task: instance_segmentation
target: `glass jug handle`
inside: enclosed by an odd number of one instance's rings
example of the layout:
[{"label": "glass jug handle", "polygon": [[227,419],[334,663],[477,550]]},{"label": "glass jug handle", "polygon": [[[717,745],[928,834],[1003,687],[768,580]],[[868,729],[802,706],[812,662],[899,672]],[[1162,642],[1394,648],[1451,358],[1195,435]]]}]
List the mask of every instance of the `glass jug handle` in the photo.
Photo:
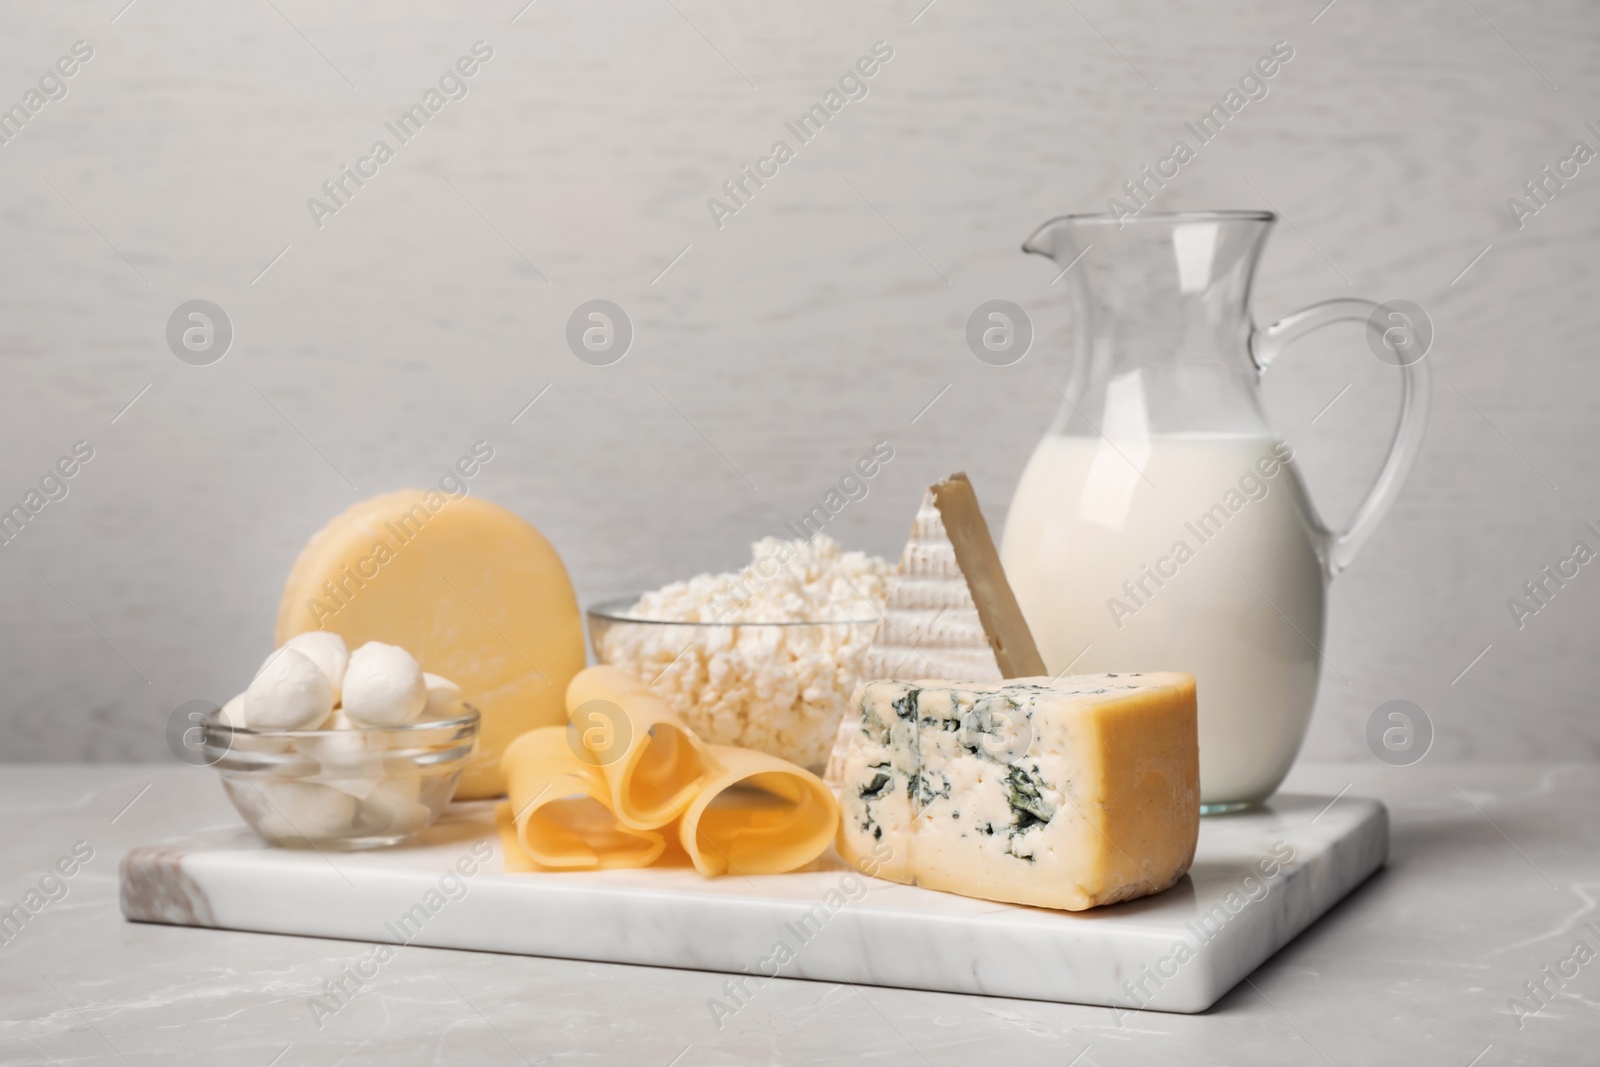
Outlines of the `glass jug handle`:
[{"label": "glass jug handle", "polygon": [[1267,327],[1253,328],[1248,349],[1259,374],[1263,374],[1284,348],[1292,342],[1324,326],[1343,321],[1362,321],[1388,352],[1395,353],[1401,380],[1402,398],[1398,422],[1387,457],[1369,493],[1343,532],[1332,531],[1316,517],[1324,570],[1331,580],[1349,565],[1393,503],[1418,456],[1426,428],[1431,375],[1422,357],[1404,361],[1394,345],[1388,344],[1385,330],[1376,314],[1381,305],[1365,299],[1344,298],[1311,305]]}]

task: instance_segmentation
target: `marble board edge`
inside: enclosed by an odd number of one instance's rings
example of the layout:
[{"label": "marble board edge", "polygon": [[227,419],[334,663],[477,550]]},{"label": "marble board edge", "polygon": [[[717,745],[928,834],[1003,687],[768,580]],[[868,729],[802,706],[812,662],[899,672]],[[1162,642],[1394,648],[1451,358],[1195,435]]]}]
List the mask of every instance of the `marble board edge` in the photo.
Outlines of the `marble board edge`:
[{"label": "marble board edge", "polygon": [[[1248,815],[1209,825],[1212,846],[1240,829],[1254,833],[1257,843],[1286,833],[1305,854],[1234,918],[1224,916],[1213,939],[1195,927],[1193,956],[1171,966],[1176,898],[1164,894],[1105,912],[1092,922],[1051,927],[1054,913],[978,902],[870,879],[877,904],[889,899],[891,907],[843,908],[818,939],[798,938],[806,953],[780,960],[772,976],[1103,1006],[1122,1011],[1203,1012],[1384,865],[1387,854],[1387,810],[1378,801],[1351,797],[1320,826],[1274,812],[1257,827]],[[326,900],[345,894],[332,863],[320,864],[316,853],[289,853],[248,844],[248,834],[219,842],[175,841],[133,849],[121,862],[122,914],[131,921],[560,958],[719,972],[739,977],[766,962],[761,955],[778,929],[791,931],[812,900],[806,897],[662,893],[636,885],[583,894],[525,883],[499,871],[498,854],[480,890],[479,919],[465,908],[407,939],[378,929],[371,913],[407,902],[444,851],[417,850],[386,870],[382,853],[349,854],[367,869],[348,868],[358,882],[391,879],[394,884],[314,920],[250,889],[266,866],[286,882],[278,897]],[[1216,910],[1218,869],[1235,883],[1245,870],[1225,848],[1210,875],[1194,870],[1204,892],[1188,902]],[[518,923],[530,906],[549,909],[561,919],[547,924]],[[948,913],[911,914],[892,905],[930,900]],[[706,923],[705,938],[676,937],[662,931]],[[726,907],[735,901],[746,914],[734,923]],[[1197,868],[1208,859],[1205,834]],[[631,893],[635,906],[617,907]]]}]

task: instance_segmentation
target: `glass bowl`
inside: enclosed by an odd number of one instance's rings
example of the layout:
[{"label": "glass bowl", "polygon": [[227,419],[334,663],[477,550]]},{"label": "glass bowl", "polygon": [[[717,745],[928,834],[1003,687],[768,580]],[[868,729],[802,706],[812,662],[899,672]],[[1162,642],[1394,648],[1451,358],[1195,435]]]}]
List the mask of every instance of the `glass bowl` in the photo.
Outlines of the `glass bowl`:
[{"label": "glass bowl", "polygon": [[593,605],[586,611],[592,646],[599,662],[619,667],[647,682],[703,741],[760,750],[820,774],[826,765],[839,724],[848,707],[878,623],[877,617],[803,622],[762,622],[758,621],[688,622],[633,617],[627,610],[640,599],[630,596]]},{"label": "glass bowl", "polygon": [[215,712],[202,719],[206,761],[217,768],[229,798],[244,820],[271,844],[291,847],[349,850],[387,846],[405,841],[430,825],[449,802],[468,758],[475,752],[480,714],[468,705],[466,713],[455,718],[387,727],[305,730],[254,730],[229,726]]}]

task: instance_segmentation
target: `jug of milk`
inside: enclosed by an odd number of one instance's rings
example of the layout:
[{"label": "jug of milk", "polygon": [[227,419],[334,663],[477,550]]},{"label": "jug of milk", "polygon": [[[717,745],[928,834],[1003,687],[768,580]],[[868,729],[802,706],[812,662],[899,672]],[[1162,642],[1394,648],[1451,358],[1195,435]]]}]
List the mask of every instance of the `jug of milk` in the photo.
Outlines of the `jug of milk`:
[{"label": "jug of milk", "polygon": [[[1325,587],[1353,558],[1397,495],[1418,452],[1426,423],[1428,380],[1423,345],[1405,314],[1362,299],[1340,299],[1313,305],[1263,330],[1253,324],[1249,304],[1253,274],[1276,216],[1267,212],[1229,211],[1159,215],[1074,215],[1050,220],[1027,240],[1023,250],[1051,257],[1064,270],[1073,305],[1073,365],[1060,412],[1023,473],[1005,525],[1001,558],[1042,655],[1052,672],[1186,671],[1196,675],[1203,812],[1242,809],[1273,794],[1297,756],[1314,703],[1323,659]],[[1341,320],[1365,321],[1399,380],[1404,402],[1391,449],[1370,493],[1345,531],[1329,530],[1306,495],[1289,445],[1268,426],[1257,391],[1261,376],[1283,346],[1313,330]]]}]

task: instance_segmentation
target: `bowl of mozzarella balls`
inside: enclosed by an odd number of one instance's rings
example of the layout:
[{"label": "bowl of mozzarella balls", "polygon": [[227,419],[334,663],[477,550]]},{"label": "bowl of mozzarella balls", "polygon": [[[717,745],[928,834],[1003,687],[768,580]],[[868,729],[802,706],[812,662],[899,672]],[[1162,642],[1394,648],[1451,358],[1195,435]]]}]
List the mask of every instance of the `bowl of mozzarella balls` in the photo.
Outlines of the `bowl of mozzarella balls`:
[{"label": "bowl of mozzarella balls", "polygon": [[227,795],[246,822],[270,844],[289,847],[350,850],[399,844],[429,826],[448,804],[466,762],[476,748],[479,712],[461,700],[461,689],[448,679],[426,673],[406,649],[370,641],[351,651],[339,634],[318,630],[293,637],[266,659],[247,689],[203,721],[206,760],[219,770]]}]

